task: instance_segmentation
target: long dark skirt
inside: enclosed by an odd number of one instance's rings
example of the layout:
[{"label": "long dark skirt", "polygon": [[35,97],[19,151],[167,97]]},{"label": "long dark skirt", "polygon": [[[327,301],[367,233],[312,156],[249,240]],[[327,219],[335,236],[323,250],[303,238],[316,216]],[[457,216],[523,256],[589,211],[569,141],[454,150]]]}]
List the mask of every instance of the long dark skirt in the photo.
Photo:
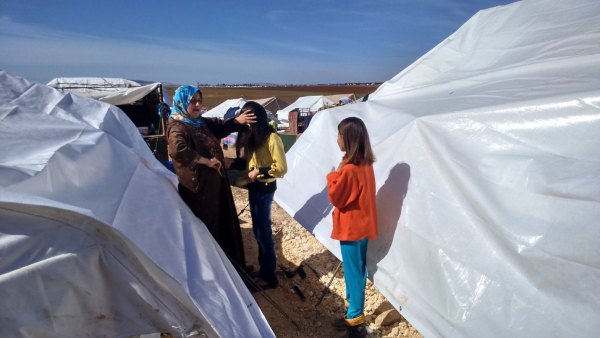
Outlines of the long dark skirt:
[{"label": "long dark skirt", "polygon": [[225,175],[224,179],[208,181],[204,181],[203,183],[210,186],[199,187],[198,192],[194,193],[190,190],[180,184],[179,189],[180,196],[198,218],[203,222],[222,249],[229,257],[234,266],[245,267],[245,257],[242,237],[240,225],[232,193],[227,179]]}]

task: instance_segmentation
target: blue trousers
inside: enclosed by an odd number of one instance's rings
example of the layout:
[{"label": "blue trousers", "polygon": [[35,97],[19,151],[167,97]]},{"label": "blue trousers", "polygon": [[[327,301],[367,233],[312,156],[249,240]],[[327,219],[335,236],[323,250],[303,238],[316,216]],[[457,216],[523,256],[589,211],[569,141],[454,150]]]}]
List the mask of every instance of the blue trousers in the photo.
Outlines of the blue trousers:
[{"label": "blue trousers", "polygon": [[271,224],[271,209],[274,193],[265,193],[258,191],[249,190],[248,195],[251,215],[253,226],[253,232],[258,244],[258,250],[259,254],[258,259],[261,277],[265,282],[269,283],[273,282],[276,278],[275,272],[276,268],[276,257],[272,235]]},{"label": "blue trousers", "polygon": [[359,317],[364,314],[365,291],[367,275],[366,258],[368,243],[368,238],[357,241],[340,241],[341,251],[342,255],[346,288],[346,299],[350,305],[347,311],[346,318],[351,319]]}]

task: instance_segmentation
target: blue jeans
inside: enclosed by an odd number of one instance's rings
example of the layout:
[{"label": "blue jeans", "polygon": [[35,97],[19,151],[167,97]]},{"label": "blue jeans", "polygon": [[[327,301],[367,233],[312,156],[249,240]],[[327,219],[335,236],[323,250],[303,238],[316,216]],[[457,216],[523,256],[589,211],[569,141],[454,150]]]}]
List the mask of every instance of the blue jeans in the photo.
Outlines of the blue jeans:
[{"label": "blue jeans", "polygon": [[340,245],[343,262],[345,283],[346,285],[346,299],[350,305],[347,311],[346,318],[351,319],[359,317],[364,314],[365,291],[367,275],[366,258],[368,243],[368,238],[357,241],[340,241]]},{"label": "blue jeans", "polygon": [[258,244],[258,251],[259,253],[258,260],[260,267],[260,273],[261,277],[265,282],[270,283],[276,280],[275,269],[276,271],[276,257],[272,235],[271,224],[271,209],[274,193],[265,193],[258,191],[249,190],[248,195],[253,227],[253,232]]}]

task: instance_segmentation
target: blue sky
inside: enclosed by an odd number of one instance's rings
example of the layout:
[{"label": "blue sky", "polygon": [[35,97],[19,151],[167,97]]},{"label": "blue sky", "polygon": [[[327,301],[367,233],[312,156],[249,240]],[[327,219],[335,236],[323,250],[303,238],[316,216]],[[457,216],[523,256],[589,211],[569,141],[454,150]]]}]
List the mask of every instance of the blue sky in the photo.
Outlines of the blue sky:
[{"label": "blue sky", "polygon": [[103,1],[37,0],[3,0],[0,4],[0,69],[44,84],[56,77],[120,77],[130,79],[183,83],[235,84],[244,83],[307,84],[353,82],[382,82],[391,78],[450,35],[479,10],[514,2],[502,0],[409,0],[403,1],[381,0],[318,0],[261,0],[161,1],[107,0]]}]

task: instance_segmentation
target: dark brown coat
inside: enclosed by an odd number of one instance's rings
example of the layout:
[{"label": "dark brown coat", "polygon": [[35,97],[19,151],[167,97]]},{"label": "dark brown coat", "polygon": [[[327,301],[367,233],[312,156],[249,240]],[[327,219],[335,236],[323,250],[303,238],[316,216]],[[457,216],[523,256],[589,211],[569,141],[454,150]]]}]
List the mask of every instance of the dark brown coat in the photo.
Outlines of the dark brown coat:
[{"label": "dark brown coat", "polygon": [[217,242],[230,259],[242,267],[246,266],[240,225],[226,170],[222,167],[220,171],[197,163],[200,156],[207,158],[214,157],[222,161],[224,157],[220,144],[220,139],[237,130],[239,126],[234,123],[233,119],[226,120],[202,118],[206,125],[200,127],[196,127],[178,120],[172,120],[167,129],[168,145],[169,153],[173,160],[173,164],[179,180],[179,194],[194,213],[206,226]]}]

